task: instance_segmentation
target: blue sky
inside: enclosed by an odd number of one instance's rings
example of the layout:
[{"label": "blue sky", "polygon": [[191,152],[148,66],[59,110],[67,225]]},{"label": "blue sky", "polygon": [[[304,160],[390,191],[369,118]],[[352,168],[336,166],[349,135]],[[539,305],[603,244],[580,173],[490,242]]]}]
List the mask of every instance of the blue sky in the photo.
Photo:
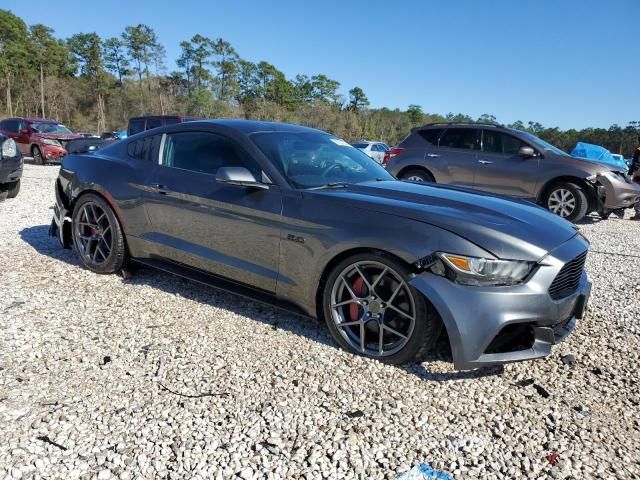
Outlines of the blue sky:
[{"label": "blue sky", "polygon": [[74,33],[95,31],[104,37],[118,35],[125,26],[144,22],[155,29],[169,56],[168,69],[174,69],[180,41],[197,33],[230,41],[242,57],[252,61],[267,60],[291,78],[298,73],[323,73],[341,82],[343,94],[354,86],[362,87],[374,107],[406,108],[413,103],[432,113],[462,112],[476,117],[484,113],[494,114],[501,121],[529,120],[563,128],[605,127],[614,123],[625,125],[632,120],[640,120],[640,0],[548,0],[526,1],[483,0],[431,1],[277,1],[218,1],[96,0],[75,1],[3,0],[1,8],[9,9],[29,23],[44,23],[55,29],[57,36],[68,37]]}]

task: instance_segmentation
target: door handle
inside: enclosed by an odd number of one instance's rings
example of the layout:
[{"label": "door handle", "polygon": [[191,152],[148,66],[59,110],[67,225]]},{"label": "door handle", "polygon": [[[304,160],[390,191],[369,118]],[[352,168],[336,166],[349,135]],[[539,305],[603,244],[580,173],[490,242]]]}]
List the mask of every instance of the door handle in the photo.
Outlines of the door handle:
[{"label": "door handle", "polygon": [[438,154],[431,153],[427,153],[427,155],[425,156],[432,158],[437,158],[441,156]]},{"label": "door handle", "polygon": [[483,160],[478,160],[478,163],[483,164],[491,164],[494,162],[487,160],[485,160],[481,159]]},{"label": "door handle", "polygon": [[172,191],[165,186],[166,185],[159,184],[155,183],[157,184],[151,184],[149,187],[150,191],[155,193],[159,193],[160,194],[165,195],[171,192]]}]

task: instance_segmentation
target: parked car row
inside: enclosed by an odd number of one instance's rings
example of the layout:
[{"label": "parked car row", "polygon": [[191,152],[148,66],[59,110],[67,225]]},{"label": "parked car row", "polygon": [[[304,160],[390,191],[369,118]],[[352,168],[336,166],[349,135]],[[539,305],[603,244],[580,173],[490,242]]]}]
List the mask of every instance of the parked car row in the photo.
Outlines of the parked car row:
[{"label": "parked car row", "polygon": [[[570,223],[532,204],[468,189],[399,180],[360,150],[326,132],[295,125],[243,120],[215,120],[166,125],[114,142],[91,154],[67,154],[55,185],[56,203],[50,232],[66,248],[74,247],[84,265],[93,272],[110,275],[136,262],[246,295],[307,315],[324,319],[336,343],[351,352],[391,363],[411,362],[434,347],[442,329],[446,330],[456,368],[463,369],[542,357],[571,332],[587,307],[591,286],[584,268],[589,244]],[[426,169],[424,159],[443,158],[446,152],[464,151],[467,162],[476,163],[488,154],[507,155],[517,163],[548,161],[550,150],[530,139],[521,145],[495,136],[503,130],[445,125],[415,130],[428,145],[416,139],[402,142],[405,152],[396,155],[400,166],[403,157],[416,159],[412,168]],[[473,182],[461,159],[458,165],[435,167],[428,180],[464,177],[467,186]]]},{"label": "parked car row", "polygon": [[438,183],[504,195],[531,201],[543,206],[555,214],[574,222],[579,221],[591,212],[598,212],[605,218],[611,211],[633,207],[640,199],[640,188],[627,174],[626,168],[604,161],[574,157],[554,146],[527,132],[490,124],[433,123],[415,129],[395,148],[390,150],[384,160],[387,170],[398,178],[412,181]]}]

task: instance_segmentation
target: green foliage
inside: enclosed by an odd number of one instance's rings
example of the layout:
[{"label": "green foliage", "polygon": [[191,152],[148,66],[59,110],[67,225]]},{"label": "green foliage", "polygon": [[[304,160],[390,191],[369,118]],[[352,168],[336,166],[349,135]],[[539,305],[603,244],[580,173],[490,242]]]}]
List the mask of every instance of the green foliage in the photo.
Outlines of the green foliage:
[{"label": "green foliage", "polygon": [[[475,122],[498,124],[496,117],[488,112],[475,119],[463,113],[434,114],[425,112],[420,105],[412,104],[405,110],[372,107],[365,92],[358,86],[349,89],[347,99],[340,92],[341,83],[322,73],[297,75],[290,79],[274,65],[265,61],[255,63],[242,58],[229,42],[221,38],[214,39],[198,34],[181,42],[175,70],[166,72],[166,53],[154,30],[145,24],[127,26],[121,36],[103,39],[94,33],[78,33],[65,41],[55,37],[55,32],[47,26],[39,24],[28,27],[23,20],[6,10],[0,10],[0,88],[5,92],[0,101],[0,111],[12,115],[36,116],[42,114],[58,119],[79,130],[123,129],[129,117],[141,114],[189,114],[207,117],[241,117],[298,123],[326,130],[350,141],[365,138],[396,144],[414,127],[431,122]],[[561,130],[557,128],[547,128],[537,122],[515,121],[511,127],[531,132],[567,151],[579,140],[602,145],[614,152],[629,156],[636,146],[640,122],[632,122],[626,127],[614,125],[607,129]]]}]

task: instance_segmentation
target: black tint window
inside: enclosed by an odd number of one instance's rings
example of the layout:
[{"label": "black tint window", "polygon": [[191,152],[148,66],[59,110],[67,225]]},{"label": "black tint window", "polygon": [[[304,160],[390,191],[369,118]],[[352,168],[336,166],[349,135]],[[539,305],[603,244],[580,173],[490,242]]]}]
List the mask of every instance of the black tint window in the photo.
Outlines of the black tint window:
[{"label": "black tint window", "polygon": [[425,140],[434,145],[437,145],[438,139],[442,130],[443,129],[439,129],[435,128],[437,129],[430,129],[422,130],[418,132],[421,137]]},{"label": "black tint window", "polygon": [[164,166],[177,168],[214,175],[220,167],[244,167],[250,170],[257,179],[262,177],[260,167],[234,142],[220,135],[202,132],[182,132],[167,135],[165,141],[162,162]]},{"label": "black tint window", "polygon": [[165,118],[164,124],[167,125],[173,124],[180,123],[180,120],[177,118],[167,118],[166,120]]},{"label": "black tint window", "polygon": [[477,130],[472,128],[448,128],[440,139],[439,146],[444,147],[464,149],[473,150],[477,148]]},{"label": "black tint window", "polygon": [[161,125],[161,120],[156,118],[151,118],[153,119],[148,119],[147,122],[146,129],[148,130],[154,128],[160,127]]},{"label": "black tint window", "polygon": [[492,131],[484,130],[483,135],[482,150],[486,152],[516,155],[521,147],[526,145],[522,141],[512,136],[496,131]]},{"label": "black tint window", "polygon": [[2,128],[10,132],[17,133],[19,130],[18,125],[19,127],[19,121],[15,120],[7,120],[1,123],[3,124]]},{"label": "black tint window", "polygon": [[154,137],[146,137],[146,138],[135,141],[129,143],[127,147],[127,152],[130,157],[139,160],[148,160],[152,145]]},{"label": "black tint window", "polygon": [[136,120],[131,120],[129,123],[129,135],[133,135],[141,132],[144,131],[145,120],[143,119],[138,119]]}]

